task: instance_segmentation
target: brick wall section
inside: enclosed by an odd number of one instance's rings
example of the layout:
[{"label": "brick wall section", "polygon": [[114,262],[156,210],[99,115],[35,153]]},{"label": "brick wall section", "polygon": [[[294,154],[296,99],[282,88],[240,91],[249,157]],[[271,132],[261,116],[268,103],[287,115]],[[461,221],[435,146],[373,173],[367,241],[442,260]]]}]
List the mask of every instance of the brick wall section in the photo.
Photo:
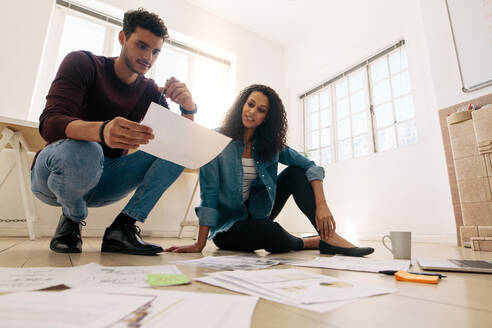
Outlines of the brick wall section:
[{"label": "brick wall section", "polygon": [[447,116],[455,112],[460,108],[466,106],[471,103],[479,107],[480,107],[486,104],[492,103],[492,92],[491,94],[477,98],[439,110],[439,117],[444,149],[451,194],[456,226],[457,245],[461,246],[460,231],[460,227],[463,226],[463,221],[462,214],[455,170],[451,147],[450,138],[447,123]]}]

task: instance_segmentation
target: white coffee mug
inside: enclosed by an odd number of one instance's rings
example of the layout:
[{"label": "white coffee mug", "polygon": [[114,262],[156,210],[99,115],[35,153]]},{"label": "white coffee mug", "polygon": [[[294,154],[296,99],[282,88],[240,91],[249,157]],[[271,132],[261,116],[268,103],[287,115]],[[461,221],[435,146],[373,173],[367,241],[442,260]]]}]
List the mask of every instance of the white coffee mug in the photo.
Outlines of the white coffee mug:
[{"label": "white coffee mug", "polygon": [[[383,236],[382,240],[383,246],[387,248],[393,255],[393,259],[411,259],[411,232],[399,231],[391,231],[389,235]],[[386,238],[389,238],[391,243],[391,249],[385,242]]]}]

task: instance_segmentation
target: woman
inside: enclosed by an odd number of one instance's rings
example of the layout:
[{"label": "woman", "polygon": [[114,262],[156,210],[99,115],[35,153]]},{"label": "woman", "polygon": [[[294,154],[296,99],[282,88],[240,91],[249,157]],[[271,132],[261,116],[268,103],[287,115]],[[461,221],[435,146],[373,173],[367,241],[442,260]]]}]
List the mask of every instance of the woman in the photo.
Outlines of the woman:
[{"label": "woman", "polygon": [[[274,253],[305,249],[319,249],[322,254],[340,254],[354,256],[364,256],[373,252],[373,248],[359,248],[344,239],[335,232],[335,221],[326,203],[322,183],[325,170],[287,146],[286,141],[287,123],[285,110],[281,100],[274,90],[264,85],[252,85],[241,92],[223,122],[220,132],[232,138],[231,143],[216,158],[200,169],[201,206],[196,208],[200,226],[197,242],[191,245],[178,247],[174,246],[164,250],[176,252],[201,252],[206,245],[207,235],[220,249],[250,252],[259,249]],[[319,233],[319,237],[299,238],[290,234],[274,221],[291,194],[299,207]],[[290,166],[277,175],[278,162]]]}]

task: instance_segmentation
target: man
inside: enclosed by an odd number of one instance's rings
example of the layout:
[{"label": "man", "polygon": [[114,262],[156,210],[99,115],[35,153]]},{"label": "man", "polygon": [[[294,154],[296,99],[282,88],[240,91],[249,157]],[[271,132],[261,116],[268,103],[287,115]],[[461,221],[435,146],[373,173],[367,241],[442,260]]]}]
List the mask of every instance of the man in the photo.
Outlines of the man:
[{"label": "man", "polygon": [[163,193],[181,174],[183,167],[140,151],[128,155],[128,149],[133,149],[153,139],[152,129],[139,123],[143,118],[151,101],[158,102],[167,107],[166,97],[180,105],[182,115],[192,119],[196,109],[191,93],[184,84],[173,78],[168,79],[164,88],[158,88],[154,81],[143,77],[157,58],[168,35],[166,24],[156,15],[139,8],[138,10],[125,12],[123,26],[118,38],[122,47],[119,58],[96,56],[89,52],[78,51],[68,54],[62,63],[48,93],[46,106],[40,117],[40,133],[49,144],[39,153],[33,166],[31,178],[32,191],[39,199],[48,204],[62,207],[62,214],[50,245],[53,251],[62,253],[81,252],[82,244],[80,229],[87,215],[87,207],[99,207],[118,201],[136,189],[135,194],[110,226],[105,230],[101,251],[146,255],[162,252],[161,246],[144,242],[140,237],[136,221],[143,222]]}]

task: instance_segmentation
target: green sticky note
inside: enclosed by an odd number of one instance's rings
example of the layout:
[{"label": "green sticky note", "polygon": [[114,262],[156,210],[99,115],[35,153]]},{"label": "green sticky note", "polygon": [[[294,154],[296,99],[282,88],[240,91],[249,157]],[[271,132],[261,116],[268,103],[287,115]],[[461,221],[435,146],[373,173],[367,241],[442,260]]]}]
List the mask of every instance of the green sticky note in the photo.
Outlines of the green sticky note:
[{"label": "green sticky note", "polygon": [[186,275],[182,274],[157,274],[153,273],[151,274],[147,274],[147,281],[150,286],[168,286],[186,284],[190,283],[190,281]]}]

